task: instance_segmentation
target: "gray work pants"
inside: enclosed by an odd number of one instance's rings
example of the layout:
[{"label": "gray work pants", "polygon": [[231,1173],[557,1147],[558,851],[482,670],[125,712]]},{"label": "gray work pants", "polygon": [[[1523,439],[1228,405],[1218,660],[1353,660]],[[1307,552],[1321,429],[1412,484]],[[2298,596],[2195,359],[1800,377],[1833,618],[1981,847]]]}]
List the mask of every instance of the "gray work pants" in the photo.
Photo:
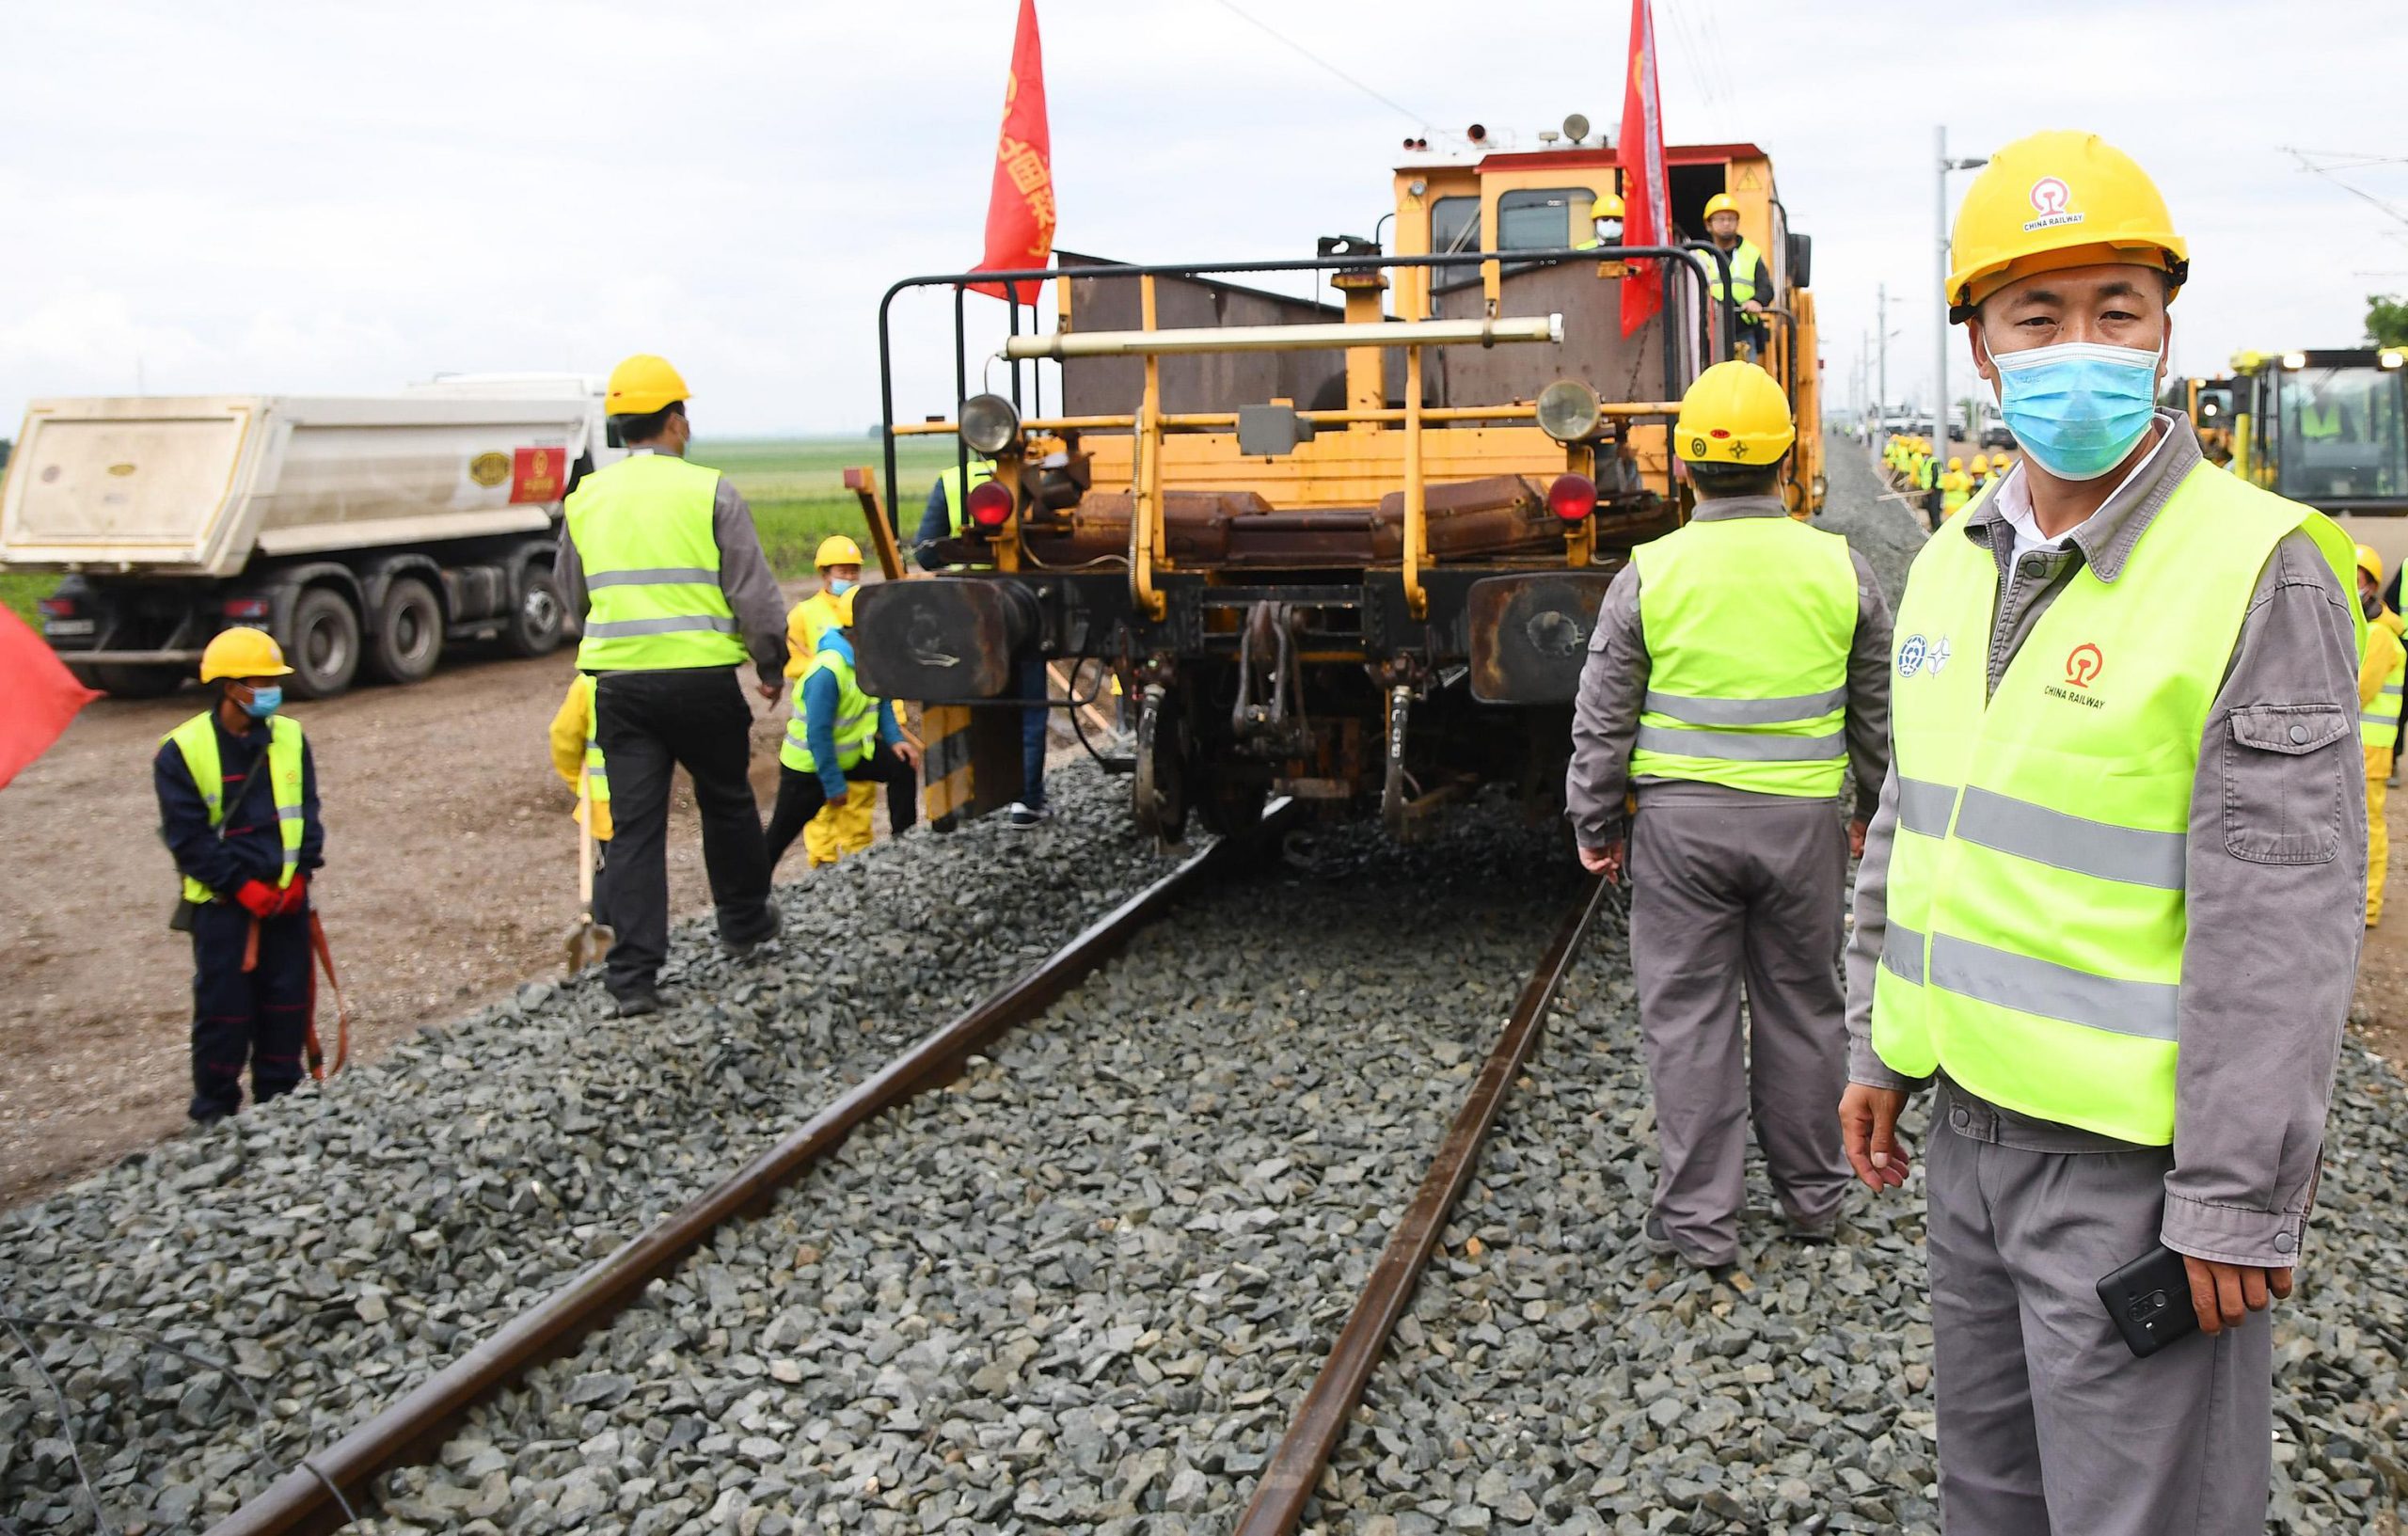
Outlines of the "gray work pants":
[{"label": "gray work pants", "polygon": [[2262,1313],[2214,1338],[2195,1334],[2146,1359],[2133,1358],[2097,1296],[2096,1282],[2157,1244],[2170,1148],[2078,1152],[2031,1150],[1997,1144],[1998,1116],[1978,1100],[1944,1087],[1927,1158],[1928,1227],[1942,1513],[1950,1536],[2263,1536],[2271,1474],[2271,1326]]},{"label": "gray work pants", "polygon": [[[1838,964],[1847,856],[1845,834],[1831,800],[1757,796],[1743,805],[1642,803],[1630,832],[1631,950],[1662,1159],[1653,1210],[1671,1240],[1691,1258],[1717,1264],[1735,1259],[1745,1185],[1745,1140],[1751,1118],[1783,1207],[1796,1221],[1819,1225],[1834,1215],[1850,1179],[1833,1110],[1846,1085],[1846,1036]],[[1743,1043],[1740,1004],[1744,979],[1750,1028]]]}]

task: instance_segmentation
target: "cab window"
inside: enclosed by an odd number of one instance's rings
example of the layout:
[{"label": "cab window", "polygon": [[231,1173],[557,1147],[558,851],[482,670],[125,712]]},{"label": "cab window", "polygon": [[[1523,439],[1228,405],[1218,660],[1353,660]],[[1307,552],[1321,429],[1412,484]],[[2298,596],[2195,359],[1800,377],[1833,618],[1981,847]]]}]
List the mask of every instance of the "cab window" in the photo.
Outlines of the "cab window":
[{"label": "cab window", "polygon": [[1454,196],[1438,198],[1432,205],[1432,230],[1431,248],[1434,253],[1446,254],[1481,249],[1481,199],[1475,196]]},{"label": "cab window", "polygon": [[1496,248],[1502,250],[1558,249],[1576,245],[1588,234],[1586,213],[1595,195],[1585,188],[1526,189],[1503,193],[1498,199],[1499,227]]}]

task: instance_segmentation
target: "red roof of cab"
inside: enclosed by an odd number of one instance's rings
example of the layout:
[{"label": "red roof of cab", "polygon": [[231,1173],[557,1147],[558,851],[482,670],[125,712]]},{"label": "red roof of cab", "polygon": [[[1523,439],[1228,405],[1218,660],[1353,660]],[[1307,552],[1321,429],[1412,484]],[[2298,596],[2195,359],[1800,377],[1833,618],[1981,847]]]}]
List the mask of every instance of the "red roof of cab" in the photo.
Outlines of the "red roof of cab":
[{"label": "red roof of cab", "polygon": [[[1597,147],[1491,152],[1479,160],[1477,169],[1507,169],[1551,166],[1575,167],[1619,166],[1619,155],[1615,149]],[[1703,145],[1667,145],[1665,151],[1667,165],[1722,164],[1736,160],[1768,158],[1761,149],[1748,142]]]}]

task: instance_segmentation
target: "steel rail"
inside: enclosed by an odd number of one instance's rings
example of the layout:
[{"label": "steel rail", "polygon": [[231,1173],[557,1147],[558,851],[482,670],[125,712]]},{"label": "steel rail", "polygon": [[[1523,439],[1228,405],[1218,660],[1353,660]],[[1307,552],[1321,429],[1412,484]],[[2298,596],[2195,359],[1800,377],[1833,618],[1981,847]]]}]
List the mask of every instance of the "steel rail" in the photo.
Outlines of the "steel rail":
[{"label": "steel rail", "polygon": [[1600,879],[1564,922],[1524,989],[1438,1150],[1427,1175],[1387,1242],[1320,1372],[1310,1385],[1259,1480],[1232,1536],[1286,1536],[1297,1527],[1344,1428],[1383,1355],[1389,1336],[1409,1302],[1446,1220],[1469,1180],[1486,1136],[1501,1112],[1508,1091],[1533,1052],[1549,1008],[1609,887]]},{"label": "steel rail", "polygon": [[[309,1453],[291,1471],[214,1528],[210,1536],[314,1536],[342,1528],[349,1508],[372,1501],[371,1485],[383,1472],[433,1456],[471,1409],[541,1363],[562,1354],[668,1273],[729,1219],[763,1210],[780,1188],[839,1147],[852,1132],[887,1110],[957,1077],[963,1058],[1050,1006],[1113,956],[1207,869],[1233,855],[1238,840],[1222,839],[1120,903],[1037,966],[923,1038],[717,1185],[545,1298],[333,1445]],[[1286,802],[1275,802],[1264,812],[1266,826],[1284,815]]]}]

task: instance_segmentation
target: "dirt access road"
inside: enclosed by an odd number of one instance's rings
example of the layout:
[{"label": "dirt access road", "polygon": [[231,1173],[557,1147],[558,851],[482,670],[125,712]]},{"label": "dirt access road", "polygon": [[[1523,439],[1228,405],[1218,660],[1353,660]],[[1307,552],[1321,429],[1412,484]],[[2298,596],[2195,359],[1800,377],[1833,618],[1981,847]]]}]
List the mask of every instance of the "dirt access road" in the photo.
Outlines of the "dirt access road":
[{"label": "dirt access road", "polygon": [[[550,768],[546,730],[575,669],[566,649],[546,659],[451,661],[426,685],[368,688],[293,710],[309,728],[327,820],[327,866],[316,892],[354,1013],[353,1059],[561,966],[562,940],[576,917],[573,800]],[[180,1130],[188,1095],[189,942],[165,926],[176,892],[171,864],[159,840],[149,764],[161,736],[203,705],[205,695],[192,688],[166,700],[93,702],[56,746],[0,794],[0,838],[12,875],[0,893],[0,1209],[25,1200]],[[708,906],[689,790],[680,775],[672,812],[670,870],[673,911],[691,912]],[[753,783],[765,815],[774,797],[784,707],[754,699]],[[331,1033],[331,1003],[322,997],[321,1024]],[[799,849],[781,874],[802,873]]]}]

